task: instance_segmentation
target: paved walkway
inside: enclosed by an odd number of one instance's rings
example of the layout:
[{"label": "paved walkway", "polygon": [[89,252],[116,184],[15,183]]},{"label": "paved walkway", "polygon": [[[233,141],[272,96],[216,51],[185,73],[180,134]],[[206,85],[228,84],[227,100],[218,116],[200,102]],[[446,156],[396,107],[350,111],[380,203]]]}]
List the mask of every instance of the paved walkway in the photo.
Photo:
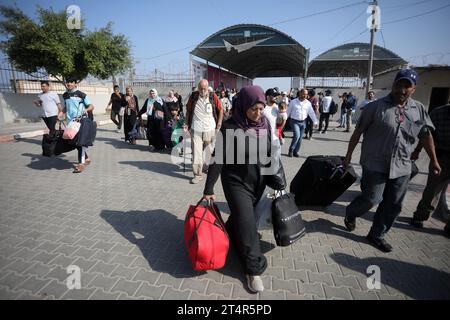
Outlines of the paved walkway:
[{"label": "paved walkway", "polygon": [[[373,212],[358,220],[356,232],[348,234],[343,226],[345,207],[359,190],[358,182],[332,205],[324,210],[305,210],[302,215],[307,224],[307,235],[290,247],[276,248],[272,232],[263,231],[262,246],[270,265],[263,277],[266,290],[256,296],[244,289],[244,278],[234,250],[230,252],[226,267],[219,271],[197,272],[192,271],[183,242],[183,220],[188,207],[201,197],[203,185],[189,185],[190,173],[184,174],[180,166],[171,163],[169,154],[149,153],[144,140],[134,146],[126,145],[112,125],[99,127],[96,145],[88,151],[94,162],[83,174],[71,174],[76,152],[50,159],[41,156],[41,137],[26,138],[16,142],[0,143],[0,299],[271,299],[415,299],[450,298],[450,240],[443,236],[444,223],[433,217],[425,225],[423,231],[414,231],[407,222],[416,206],[425,182],[426,155],[420,162],[421,172],[410,184],[403,211],[387,238],[395,246],[392,253],[384,254],[366,243],[365,236],[370,228]],[[319,154],[345,154],[349,134],[334,131],[326,135],[315,135],[315,140],[302,142],[301,158],[283,158],[289,183],[308,155]],[[71,264],[81,267],[81,289],[69,290],[66,285],[67,269]],[[366,269],[370,264],[381,267],[381,289],[368,290]],[[229,213],[219,182],[216,187],[218,202],[226,220]],[[355,164],[359,159],[359,146],[354,155]],[[355,165],[359,175],[360,167]]]}]

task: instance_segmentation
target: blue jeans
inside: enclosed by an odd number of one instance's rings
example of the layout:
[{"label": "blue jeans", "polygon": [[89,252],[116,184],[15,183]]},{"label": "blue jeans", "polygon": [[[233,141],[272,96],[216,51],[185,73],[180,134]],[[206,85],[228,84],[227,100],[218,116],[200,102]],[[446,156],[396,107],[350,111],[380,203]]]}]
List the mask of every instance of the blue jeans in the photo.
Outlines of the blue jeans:
[{"label": "blue jeans", "polygon": [[293,130],[293,138],[291,144],[289,148],[289,152],[294,152],[292,153],[296,154],[299,152],[304,131],[306,126],[306,122],[293,119],[292,118],[290,123]]},{"label": "blue jeans", "polygon": [[346,113],[341,113],[340,121],[340,125],[341,127],[345,127],[346,123]]},{"label": "blue jeans", "polygon": [[389,174],[371,171],[363,168],[361,183],[362,194],[355,198],[346,208],[346,214],[349,219],[353,219],[361,216],[378,204],[372,227],[369,233],[372,237],[381,239],[389,231],[402,209],[402,203],[405,196],[410,178],[409,176],[405,176],[393,179],[389,179]]}]

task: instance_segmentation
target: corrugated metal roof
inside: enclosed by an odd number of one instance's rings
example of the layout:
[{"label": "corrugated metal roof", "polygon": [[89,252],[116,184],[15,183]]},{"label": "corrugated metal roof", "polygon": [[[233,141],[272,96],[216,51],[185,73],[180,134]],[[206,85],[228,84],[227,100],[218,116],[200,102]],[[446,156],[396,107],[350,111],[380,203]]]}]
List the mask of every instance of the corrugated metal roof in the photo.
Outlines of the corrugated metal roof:
[{"label": "corrugated metal roof", "polygon": [[305,58],[306,54],[306,49],[294,39],[280,31],[263,25],[253,24],[239,24],[221,30],[209,37],[196,47],[191,53],[192,54],[222,67],[230,71],[247,77],[253,79],[257,77],[287,77],[303,75],[306,64]]},{"label": "corrugated metal roof", "polygon": [[[370,52],[370,44],[366,43],[349,43],[331,49],[323,53],[309,63],[308,76],[317,77],[333,77],[337,76],[346,77],[354,77],[352,76],[367,77],[368,63]],[[382,47],[375,45],[374,50],[374,54],[373,73],[375,74],[399,66],[406,65],[407,61],[391,51]]]}]

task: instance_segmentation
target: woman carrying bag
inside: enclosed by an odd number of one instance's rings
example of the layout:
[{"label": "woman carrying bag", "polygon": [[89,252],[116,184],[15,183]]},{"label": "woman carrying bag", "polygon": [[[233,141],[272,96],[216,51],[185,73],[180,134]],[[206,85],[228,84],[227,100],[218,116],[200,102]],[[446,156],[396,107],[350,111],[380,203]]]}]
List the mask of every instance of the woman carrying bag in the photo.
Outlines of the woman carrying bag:
[{"label": "woman carrying bag", "polygon": [[137,115],[139,111],[138,98],[134,95],[131,87],[127,87],[126,90],[125,100],[127,104],[125,108],[124,121],[124,127],[125,141],[129,141],[132,145],[136,144],[136,136],[130,136],[130,132],[135,128],[136,121],[137,119]]},{"label": "woman carrying bag", "polygon": [[[261,251],[260,240],[257,230],[255,208],[267,185],[278,190],[285,189],[284,171],[281,179],[274,179],[275,175],[266,174],[274,170],[268,168],[270,164],[262,164],[268,161],[260,161],[262,156],[266,156],[266,160],[271,158],[271,131],[269,123],[263,113],[265,106],[265,96],[263,90],[258,86],[248,86],[241,90],[233,106],[231,117],[222,124],[221,131],[221,136],[223,143],[216,142],[215,163],[210,165],[202,199],[215,201],[214,186],[220,175],[224,192],[231,214],[226,224],[226,228],[230,237],[234,242],[245,270],[248,288],[254,293],[262,292],[264,288],[261,276],[267,267],[267,260]],[[228,159],[230,154],[234,154],[234,159]],[[238,137],[245,133],[245,140]],[[257,148],[250,147],[255,141]],[[245,159],[243,164],[237,159]],[[234,141],[227,141],[231,136]]]},{"label": "woman carrying bag", "polygon": [[142,108],[138,113],[138,117],[141,117],[142,114],[147,113],[147,133],[149,142],[149,146],[154,148],[157,152],[164,149],[164,143],[162,135],[163,130],[167,121],[169,114],[165,102],[159,97],[156,89],[151,89],[149,92],[149,98],[145,102]]}]

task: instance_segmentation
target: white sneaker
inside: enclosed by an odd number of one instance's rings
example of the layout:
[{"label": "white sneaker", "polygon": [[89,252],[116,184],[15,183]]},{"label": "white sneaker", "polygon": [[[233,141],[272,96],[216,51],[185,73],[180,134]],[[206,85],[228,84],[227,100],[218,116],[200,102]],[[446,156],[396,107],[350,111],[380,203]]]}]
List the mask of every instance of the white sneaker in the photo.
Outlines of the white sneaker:
[{"label": "white sneaker", "polygon": [[247,285],[249,290],[254,293],[262,292],[264,291],[264,287],[261,276],[256,276],[246,275],[247,281]]},{"label": "white sneaker", "polygon": [[203,178],[202,176],[196,176],[191,180],[191,184],[197,184],[204,179]]}]

